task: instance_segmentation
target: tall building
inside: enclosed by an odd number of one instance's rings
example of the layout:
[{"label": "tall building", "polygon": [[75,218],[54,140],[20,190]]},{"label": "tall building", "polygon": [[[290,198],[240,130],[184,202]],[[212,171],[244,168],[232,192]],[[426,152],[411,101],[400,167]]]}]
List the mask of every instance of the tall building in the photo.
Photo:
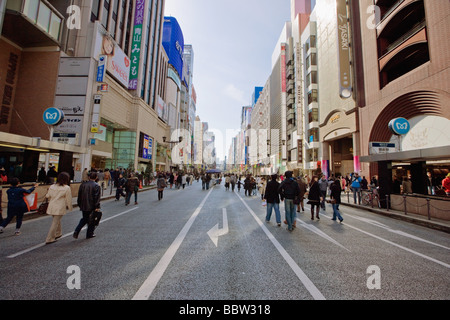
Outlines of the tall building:
[{"label": "tall building", "polygon": [[[367,14],[366,10],[374,1],[365,0],[349,2],[354,22],[359,28],[360,32],[353,35],[356,48],[361,48],[357,57],[359,64],[357,75],[358,91],[358,103],[362,172],[368,176],[378,175],[381,195],[391,193],[393,179],[411,175],[413,193],[427,194],[427,172],[438,182],[448,173],[450,162],[450,135],[448,131],[450,124],[450,52],[449,48],[450,12],[450,3],[446,1],[423,0],[413,1],[375,1],[376,10]],[[402,121],[403,132],[395,132],[397,128],[388,127],[391,121],[399,118],[407,119]],[[384,148],[377,147],[381,142]]]},{"label": "tall building", "polygon": [[[38,167],[53,164],[61,171],[75,171],[75,181],[80,181],[82,169],[120,167],[143,170],[148,166],[166,168],[167,159],[156,155],[157,146],[169,132],[166,120],[158,114],[159,100],[166,98],[165,88],[168,58],[161,44],[164,9],[164,0],[112,0],[72,1],[69,6],[67,1],[50,0],[46,1],[7,0],[0,44],[0,89],[7,104],[2,105],[2,123],[0,127],[0,161],[4,166],[13,167],[24,161],[23,181],[35,181]],[[50,107],[63,111],[64,117],[61,123],[43,122],[44,112]],[[54,117],[52,112],[46,120]],[[17,27],[25,32],[18,33]]]}]

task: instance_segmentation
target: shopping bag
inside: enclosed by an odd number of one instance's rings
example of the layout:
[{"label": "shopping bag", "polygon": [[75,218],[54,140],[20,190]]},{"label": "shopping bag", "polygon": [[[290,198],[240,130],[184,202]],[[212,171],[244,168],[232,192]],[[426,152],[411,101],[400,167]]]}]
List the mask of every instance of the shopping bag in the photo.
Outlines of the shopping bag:
[{"label": "shopping bag", "polygon": [[30,193],[32,194],[28,194],[24,195],[24,200],[27,206],[28,210],[28,212],[30,211],[37,210],[37,193]]},{"label": "shopping bag", "polygon": [[265,200],[262,201],[262,206],[267,206],[267,201]]}]

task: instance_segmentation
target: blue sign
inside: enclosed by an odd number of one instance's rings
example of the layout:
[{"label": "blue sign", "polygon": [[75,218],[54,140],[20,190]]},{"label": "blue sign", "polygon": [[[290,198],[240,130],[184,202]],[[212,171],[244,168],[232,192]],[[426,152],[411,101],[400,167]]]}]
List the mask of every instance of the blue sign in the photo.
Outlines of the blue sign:
[{"label": "blue sign", "polygon": [[101,55],[99,58],[99,62],[97,72],[97,77],[96,81],[99,82],[103,82],[104,80],[105,69],[106,65],[106,61],[107,57],[105,55]]},{"label": "blue sign", "polygon": [[171,64],[178,73],[179,77],[182,78],[183,76],[183,64],[184,42],[184,37],[180,26],[177,20],[173,17],[164,17],[163,33],[162,44],[169,58],[169,64]]},{"label": "blue sign", "polygon": [[410,131],[411,127],[411,126],[408,120],[404,118],[397,118],[392,120],[391,120],[388,125],[390,130],[396,135],[405,135]]},{"label": "blue sign", "polygon": [[55,126],[61,124],[64,119],[64,114],[61,109],[55,108],[49,108],[44,111],[43,118],[44,122],[48,125]]}]

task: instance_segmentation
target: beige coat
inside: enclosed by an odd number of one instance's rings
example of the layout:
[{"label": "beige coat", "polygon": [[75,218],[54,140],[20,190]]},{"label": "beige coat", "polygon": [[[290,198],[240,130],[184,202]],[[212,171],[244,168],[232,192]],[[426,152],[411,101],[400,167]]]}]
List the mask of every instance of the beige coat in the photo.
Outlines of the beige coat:
[{"label": "beige coat", "polygon": [[67,212],[67,208],[69,211],[73,211],[72,200],[72,194],[70,186],[66,185],[62,186],[58,184],[54,184],[50,186],[50,187],[45,197],[49,199],[49,206],[48,204],[47,214],[52,215],[65,215]]}]

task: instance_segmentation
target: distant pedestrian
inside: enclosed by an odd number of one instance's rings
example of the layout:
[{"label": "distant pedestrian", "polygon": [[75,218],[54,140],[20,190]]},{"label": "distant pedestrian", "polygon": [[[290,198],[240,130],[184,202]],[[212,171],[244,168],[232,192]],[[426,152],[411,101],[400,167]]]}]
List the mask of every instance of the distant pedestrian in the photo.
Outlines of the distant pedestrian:
[{"label": "distant pedestrian", "polygon": [[361,184],[362,180],[361,177],[359,177],[358,173],[355,173],[352,179],[351,183],[351,187],[354,197],[354,204],[356,204],[357,202],[357,198],[358,196],[358,204],[361,204]]},{"label": "distant pedestrian", "polygon": [[281,201],[284,200],[286,220],[288,225],[288,231],[292,231],[295,226],[295,221],[296,211],[294,203],[294,199],[300,194],[300,189],[297,183],[292,176],[293,175],[292,171],[286,171],[285,174],[285,178],[280,185],[278,190],[280,195]]},{"label": "distant pedestrian", "polygon": [[29,211],[28,207],[24,199],[24,194],[31,194],[35,189],[38,185],[37,183],[31,188],[27,190],[20,187],[18,187],[19,183],[19,179],[15,177],[10,180],[11,188],[7,190],[8,201],[7,210],[7,218],[3,220],[2,224],[0,226],[0,233],[3,233],[3,229],[9,224],[14,217],[16,217],[16,226],[15,235],[20,235],[20,230],[24,214]]},{"label": "distant pedestrian", "polygon": [[325,203],[328,187],[328,181],[325,175],[322,175],[321,179],[318,182],[320,191],[320,195],[322,199],[320,205],[323,210],[327,209],[326,208]]},{"label": "distant pedestrian", "polygon": [[166,179],[162,176],[164,175],[159,175],[157,182],[158,199],[159,201],[163,199],[163,192],[164,190],[167,186]]},{"label": "distant pedestrian", "polygon": [[303,178],[301,177],[300,176],[297,180],[298,186],[299,184],[300,193],[298,197],[297,212],[300,212],[300,206],[303,212],[304,212],[304,198],[307,191],[307,185]]},{"label": "distant pedestrian", "polygon": [[320,210],[321,194],[320,188],[317,180],[317,176],[313,176],[311,180],[310,189],[309,187],[308,196],[308,202],[306,203],[310,204],[311,208],[311,220],[314,220],[314,211],[316,211],[316,217],[319,221],[320,219],[319,214]]},{"label": "distant pedestrian", "polygon": [[137,195],[139,188],[139,181],[137,177],[136,177],[134,173],[130,173],[130,174],[127,181],[125,185],[126,196],[126,200],[125,205],[129,205],[130,203],[131,197],[134,192],[135,198],[135,205],[139,204],[138,203],[137,200],[138,195]]},{"label": "distant pedestrian", "polygon": [[412,194],[413,192],[412,187],[412,183],[410,179],[408,179],[408,177],[404,176],[402,184],[403,194]]},{"label": "distant pedestrian", "polygon": [[126,185],[126,180],[123,176],[122,174],[118,174],[118,178],[116,181],[116,197],[115,195],[116,201],[119,201],[121,196],[122,196],[126,198],[126,194],[124,193],[125,183]]},{"label": "distant pedestrian", "polygon": [[87,229],[86,238],[89,239],[95,237],[94,233],[95,229],[94,219],[92,217],[95,211],[100,211],[101,187],[95,182],[97,179],[97,173],[94,172],[90,174],[88,182],[85,182],[80,185],[77,199],[77,203],[79,207],[82,212],[82,217],[79,223],[74,232],[73,237],[77,240],[81,230],[86,224],[88,225]]},{"label": "distant pedestrian", "polygon": [[170,189],[172,189],[174,182],[174,180],[175,178],[173,173],[170,173],[169,179]]},{"label": "distant pedestrian", "polygon": [[240,192],[242,184],[241,180],[239,179],[237,182],[238,192]]},{"label": "distant pedestrian", "polygon": [[87,169],[88,168],[85,168],[82,173],[82,182],[86,182],[89,181],[89,173]]},{"label": "distant pedestrian", "polygon": [[181,184],[183,189],[185,189],[185,187],[187,183],[187,179],[186,174],[183,173],[181,176]]},{"label": "distant pedestrian", "polygon": [[46,244],[50,244],[56,242],[62,235],[61,219],[67,212],[67,210],[71,211],[73,210],[72,201],[72,194],[70,186],[70,176],[67,172],[63,172],[58,175],[56,184],[51,185],[45,197],[49,200],[48,208],[46,213],[53,217],[51,226],[46,239]]},{"label": "distant pedestrian", "polygon": [[450,172],[442,181],[442,186],[447,196],[450,196]]},{"label": "distant pedestrian", "polygon": [[341,223],[343,220],[339,210],[339,206],[341,202],[341,191],[342,193],[341,185],[339,180],[336,180],[331,186],[331,195],[330,193],[331,202],[333,210],[333,216],[332,220],[336,222],[336,217]]},{"label": "distant pedestrian", "polygon": [[277,174],[273,174],[265,189],[265,193],[263,197],[267,202],[266,213],[266,222],[270,222],[272,213],[272,210],[275,210],[276,220],[278,226],[281,226],[281,216],[279,207],[280,201],[280,197],[278,191],[280,184],[277,180]]}]

